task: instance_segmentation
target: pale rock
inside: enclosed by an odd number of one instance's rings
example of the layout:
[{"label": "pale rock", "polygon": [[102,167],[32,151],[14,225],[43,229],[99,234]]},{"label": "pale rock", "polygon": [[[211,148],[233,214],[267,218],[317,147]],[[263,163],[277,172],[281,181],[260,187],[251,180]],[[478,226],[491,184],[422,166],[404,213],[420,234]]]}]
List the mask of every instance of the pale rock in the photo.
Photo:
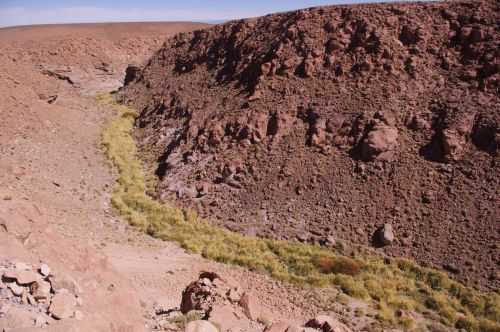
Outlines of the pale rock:
[{"label": "pale rock", "polygon": [[7,286],[12,292],[15,296],[22,296],[24,292],[24,288],[18,285],[14,282],[12,283],[8,283]]},{"label": "pale rock", "polygon": [[211,323],[207,321],[204,321],[201,320],[197,321],[193,321],[187,324],[185,328],[185,332],[219,332],[217,328]]},{"label": "pale rock", "polygon": [[3,278],[3,279],[12,280],[17,280],[17,271],[15,270],[7,270],[2,272],[4,273],[2,274]]},{"label": "pale rock", "polygon": [[36,273],[32,271],[18,271],[17,274],[17,283],[20,285],[29,285],[38,281],[42,278]]},{"label": "pale rock", "polygon": [[384,224],[382,227],[377,230],[377,240],[380,245],[384,245],[385,246],[390,245],[395,241],[395,237],[393,227],[391,224]]},{"label": "pale rock", "polygon": [[44,276],[44,277],[48,277],[49,276],[51,271],[50,267],[46,264],[41,264],[40,269],[39,267],[40,274]]},{"label": "pale rock", "polygon": [[72,317],[73,315],[76,304],[76,298],[71,293],[62,292],[55,295],[52,300],[49,310],[53,317],[57,319],[63,319]]}]

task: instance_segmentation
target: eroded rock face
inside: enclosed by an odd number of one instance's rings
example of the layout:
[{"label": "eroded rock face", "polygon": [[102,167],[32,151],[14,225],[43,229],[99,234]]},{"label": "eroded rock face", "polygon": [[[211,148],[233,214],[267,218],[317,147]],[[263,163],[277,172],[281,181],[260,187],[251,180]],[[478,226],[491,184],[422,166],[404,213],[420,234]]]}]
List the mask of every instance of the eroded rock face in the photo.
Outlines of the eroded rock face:
[{"label": "eroded rock face", "polygon": [[[142,112],[138,119],[140,151],[159,164],[150,165],[160,177],[159,196],[166,200],[173,199],[209,219],[216,214],[221,225],[240,233],[283,239],[299,239],[312,243],[324,243],[333,234],[366,245],[371,242],[370,235],[382,220],[401,220],[410,238],[415,239],[412,251],[398,242],[383,250],[390,255],[408,255],[420,262],[432,262],[440,266],[449,259],[464,265],[466,258],[458,252],[480,253],[485,243],[483,234],[487,234],[488,247],[495,243],[494,201],[478,201],[492,194],[486,183],[499,185],[497,168],[490,168],[498,146],[499,100],[499,32],[496,28],[500,10],[497,0],[476,1],[416,4],[376,4],[317,8],[278,14],[252,20],[236,21],[172,38],[119,94],[123,100]],[[495,265],[495,251],[488,248],[486,260],[473,259],[478,265],[472,274],[457,277],[481,279],[483,284],[492,284],[487,278]],[[433,231],[431,224],[442,224],[452,234],[469,234],[468,250],[462,240],[450,243],[452,250],[444,250],[448,235]],[[431,189],[441,200],[423,206],[419,193]],[[203,183],[210,183],[210,192],[189,190],[189,194],[178,195],[179,188],[196,188]],[[448,164],[458,168],[441,175],[437,164]],[[239,170],[228,174],[226,164],[240,163]],[[263,223],[255,223],[255,214],[266,209]],[[423,212],[431,222],[425,226],[418,225]],[[466,220],[488,220],[478,225]],[[471,212],[468,218],[462,214],[463,209]]]},{"label": "eroded rock face", "polygon": [[[23,328],[43,328],[57,320],[66,320],[70,318],[83,319],[83,313],[77,309],[82,304],[81,299],[77,298],[77,294],[65,288],[59,288],[63,285],[76,291],[75,283],[63,282],[50,284],[58,274],[53,273],[47,264],[42,264],[38,267],[22,262],[11,263],[7,262],[0,262],[0,328]],[[59,325],[51,325],[51,330],[57,331],[65,326],[64,321]],[[28,321],[19,324],[20,317],[30,317]],[[69,280],[61,275],[58,280]],[[5,324],[1,325],[3,320]]]}]

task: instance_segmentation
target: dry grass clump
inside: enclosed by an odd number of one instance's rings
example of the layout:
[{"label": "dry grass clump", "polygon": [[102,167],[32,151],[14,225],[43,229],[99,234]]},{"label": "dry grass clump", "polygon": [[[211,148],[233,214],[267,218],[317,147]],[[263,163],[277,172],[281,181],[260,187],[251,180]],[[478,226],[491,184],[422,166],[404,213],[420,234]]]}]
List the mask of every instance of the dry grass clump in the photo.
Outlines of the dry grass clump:
[{"label": "dry grass clump", "polygon": [[159,203],[146,194],[147,185],[142,165],[137,156],[136,145],[131,134],[137,113],[116,103],[111,95],[102,95],[97,98],[103,104],[115,108],[119,115],[105,130],[102,137],[103,146],[110,160],[117,170],[117,181],[112,198],[112,204],[129,223],[158,238],[177,242],[187,250],[219,262],[243,266],[252,270],[264,272],[281,281],[318,286],[328,286],[335,285],[348,295],[372,302],[378,307],[379,319],[387,325],[407,326],[411,324],[396,315],[397,310],[434,311],[440,315],[444,324],[461,328],[470,331],[500,332],[500,295],[496,293],[485,294],[457,283],[441,272],[421,267],[410,261],[402,259],[387,261],[379,257],[365,256],[351,258],[318,246],[248,237],[212,225],[197,217],[195,213]]}]

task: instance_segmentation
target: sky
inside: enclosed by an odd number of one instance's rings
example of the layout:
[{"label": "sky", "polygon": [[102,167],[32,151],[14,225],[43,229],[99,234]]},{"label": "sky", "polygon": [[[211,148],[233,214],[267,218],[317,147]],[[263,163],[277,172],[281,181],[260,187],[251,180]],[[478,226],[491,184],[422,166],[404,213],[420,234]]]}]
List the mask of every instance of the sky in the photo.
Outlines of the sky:
[{"label": "sky", "polygon": [[213,22],[239,18],[259,16],[266,14],[294,9],[331,4],[366,2],[370,0],[332,0],[328,1],[288,0],[249,0],[243,1],[225,0],[139,0],[9,0],[0,0],[0,27],[22,25],[60,23],[116,22],[131,21],[190,21]]}]

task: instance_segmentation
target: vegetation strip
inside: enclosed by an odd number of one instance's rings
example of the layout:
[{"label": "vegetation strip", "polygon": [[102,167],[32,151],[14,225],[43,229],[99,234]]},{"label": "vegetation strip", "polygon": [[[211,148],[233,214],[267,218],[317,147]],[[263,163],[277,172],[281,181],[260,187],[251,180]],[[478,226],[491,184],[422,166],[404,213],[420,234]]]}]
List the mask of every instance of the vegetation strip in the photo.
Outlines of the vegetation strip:
[{"label": "vegetation strip", "polygon": [[280,281],[323,287],[335,285],[348,295],[374,303],[377,307],[379,320],[390,326],[401,325],[408,329],[412,327],[413,321],[406,316],[396,314],[402,310],[433,311],[438,314],[443,324],[471,331],[500,331],[500,296],[497,292],[483,293],[454,281],[440,271],[421,267],[410,261],[402,259],[385,260],[379,257],[364,255],[349,257],[319,246],[257,238],[244,236],[213,225],[197,217],[195,213],[159,203],[146,194],[147,183],[142,164],[137,155],[137,149],[132,133],[137,112],[117,103],[112,95],[104,94],[96,97],[101,104],[115,109],[119,114],[103,132],[102,142],[108,157],[118,172],[117,182],[112,197],[112,204],[129,223],[154,237],[179,243],[184,249],[215,261],[242,266],[252,270],[265,272]]}]

